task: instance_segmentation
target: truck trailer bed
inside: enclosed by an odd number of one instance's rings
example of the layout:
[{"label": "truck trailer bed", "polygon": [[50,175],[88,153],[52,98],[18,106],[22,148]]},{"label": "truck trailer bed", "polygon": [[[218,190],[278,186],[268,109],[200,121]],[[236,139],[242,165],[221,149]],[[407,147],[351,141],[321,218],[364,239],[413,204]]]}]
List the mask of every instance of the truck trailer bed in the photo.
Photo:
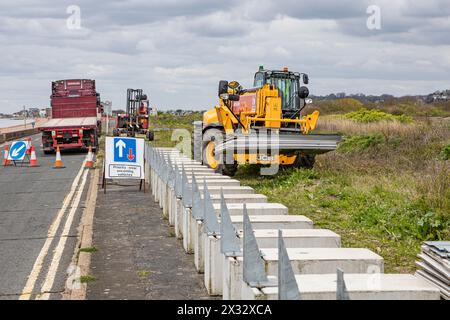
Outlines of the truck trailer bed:
[{"label": "truck trailer bed", "polygon": [[40,127],[41,130],[47,130],[53,128],[74,128],[72,127],[81,128],[89,128],[96,127],[97,125],[97,118],[95,117],[80,117],[76,118],[61,118],[51,119],[41,126]]}]

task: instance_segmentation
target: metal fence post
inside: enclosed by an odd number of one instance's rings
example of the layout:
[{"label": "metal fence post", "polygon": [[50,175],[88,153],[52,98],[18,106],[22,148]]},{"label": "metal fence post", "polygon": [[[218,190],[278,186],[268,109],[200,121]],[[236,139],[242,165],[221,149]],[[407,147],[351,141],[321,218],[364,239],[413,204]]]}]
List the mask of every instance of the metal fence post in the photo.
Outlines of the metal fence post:
[{"label": "metal fence post", "polygon": [[205,183],[205,189],[203,190],[204,194],[204,205],[205,203],[204,212],[204,219],[205,227],[204,231],[209,235],[216,235],[220,234],[220,228],[215,211],[211,198],[209,191]]},{"label": "metal fence post", "polygon": [[265,272],[264,264],[252,227],[247,210],[246,205],[244,202],[243,219],[243,265],[243,280],[251,286],[260,288],[266,283],[268,283],[268,278]]},{"label": "metal fence post", "polygon": [[234,256],[234,257],[242,255],[241,249],[240,242],[237,236],[238,234],[233,224],[232,223],[228,208],[227,207],[222,188],[221,191],[221,217],[220,230],[221,238],[220,247],[221,253],[227,256]]},{"label": "metal fence post", "polygon": [[294,272],[291,265],[283,238],[281,230],[278,230],[278,300],[300,300],[301,298]]},{"label": "metal fence post", "polygon": [[[182,197],[183,205],[187,208],[191,208],[192,206],[192,191],[191,187],[187,178],[186,172],[187,171],[183,170],[184,177],[183,192]],[[192,175],[193,177],[193,172]]]},{"label": "metal fence post", "polygon": [[195,220],[199,220],[203,219],[202,214],[202,212],[203,206],[201,197],[197,182],[195,176],[193,176],[192,185],[192,215]]},{"label": "metal fence post", "polygon": [[348,292],[346,286],[344,278],[344,272],[342,269],[338,268],[337,269],[337,282],[336,299],[339,300],[350,300]]}]

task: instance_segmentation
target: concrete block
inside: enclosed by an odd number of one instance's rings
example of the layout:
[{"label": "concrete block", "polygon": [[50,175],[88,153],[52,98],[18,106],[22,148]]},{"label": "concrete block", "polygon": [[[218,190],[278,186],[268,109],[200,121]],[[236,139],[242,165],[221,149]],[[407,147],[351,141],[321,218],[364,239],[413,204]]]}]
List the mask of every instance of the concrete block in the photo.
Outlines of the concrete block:
[{"label": "concrete block", "polygon": [[[187,222],[187,229],[185,234],[187,243],[187,247],[192,248],[192,253],[195,254],[196,247],[196,238],[199,235],[198,230],[199,225],[197,220],[191,215],[187,218],[189,218],[189,222]],[[197,244],[198,247],[200,245],[198,244]]]},{"label": "concrete block", "polygon": [[188,177],[190,175],[193,173],[195,174],[193,175],[211,176],[218,176],[216,175],[223,177],[223,175],[220,175],[216,173],[210,169],[203,167],[189,167],[185,166],[184,168]]},{"label": "concrete block", "polygon": [[[327,229],[284,229],[283,232],[283,238],[287,248],[341,248],[341,237],[332,231]],[[255,237],[256,237],[259,248],[278,248],[278,229],[260,229],[258,230],[254,230]]]},{"label": "concrete block", "polygon": [[[303,248],[288,248],[288,254],[291,261],[295,274],[306,274],[304,273],[317,274],[334,273],[336,268],[340,268],[347,273],[364,273],[377,271],[382,274],[384,267],[383,258],[370,250],[365,248],[309,248],[306,250]],[[278,249],[264,249],[263,252],[268,274],[273,275],[277,275],[278,255]]]},{"label": "concrete block", "polygon": [[175,222],[175,219],[174,214],[176,211],[175,205],[176,201],[175,190],[171,188],[168,188],[168,211],[169,225],[173,226]]},{"label": "concrete block", "polygon": [[177,158],[171,158],[172,165],[173,164],[182,165],[180,164],[187,165],[192,165],[201,166],[202,164],[196,161],[187,159],[180,158],[176,159]]},{"label": "concrete block", "polygon": [[[183,163],[181,164],[185,167],[184,168],[189,170],[192,169],[201,169],[210,172],[215,172],[214,170],[206,166],[199,164],[193,164],[189,163],[185,164]],[[175,169],[175,164],[172,163],[172,168]],[[179,168],[182,165],[178,165]]]},{"label": "concrete block", "polygon": [[192,235],[190,231],[192,221],[196,221],[192,219],[192,212],[191,208],[184,208],[184,212],[183,217],[181,222],[182,226],[183,244],[183,249],[184,249],[186,253],[191,254],[194,252],[194,243],[192,240]]},{"label": "concrete block", "polygon": [[177,198],[176,201],[176,210],[174,216],[174,228],[175,234],[178,239],[182,239],[182,216],[184,211],[184,207],[181,199]]},{"label": "concrete block", "polygon": [[[206,182],[208,186],[208,187],[213,186],[240,186],[240,182],[238,180],[222,178],[214,176],[210,176],[212,177],[206,177]],[[203,184],[204,179],[202,178],[204,177],[196,177],[197,181],[199,185]],[[191,183],[193,182],[191,180],[188,176],[188,182]]]},{"label": "concrete block", "polygon": [[194,234],[195,232],[194,241],[194,264],[196,269],[198,273],[204,273],[204,246],[206,235],[203,230],[204,226],[202,221],[196,221],[196,222],[192,227]]},{"label": "concrete block", "polygon": [[[292,267],[295,274],[320,274],[335,273],[337,268],[341,268],[346,273],[382,273],[384,269],[383,258],[368,249],[362,248],[288,248],[287,250]],[[241,293],[242,283],[231,283],[231,274],[225,272],[230,272],[236,274],[242,273],[242,257],[237,257],[230,266],[224,267],[224,273],[223,278],[229,288],[229,292],[223,294],[232,299],[241,299]],[[278,261],[278,249],[264,248],[261,251],[266,271],[268,275],[277,275]],[[226,262],[230,263],[229,258]],[[235,275],[234,278],[240,278]],[[230,296],[234,294],[237,296]]]},{"label": "concrete block", "polygon": [[[230,194],[252,194],[254,193],[254,189],[250,187],[246,186],[207,186],[208,190],[211,195],[214,194],[219,194],[220,196],[221,191],[225,194],[223,195]],[[203,193],[203,184],[199,184],[199,191]]]},{"label": "concrete block", "polygon": [[204,246],[204,280],[205,286],[209,295],[214,296],[222,295],[222,288],[223,280],[222,278],[223,256],[220,252],[220,236],[206,236]]},{"label": "concrete block", "polygon": [[[407,274],[349,274],[345,273],[344,278],[348,295],[351,300],[439,300],[440,296],[439,289],[424,280],[413,275]],[[302,300],[336,300],[336,273],[318,275],[314,274],[300,275],[296,275],[296,279],[300,294]],[[243,299],[272,300],[278,299],[278,287],[270,287],[259,289],[250,287],[244,283],[242,289]],[[275,281],[277,277],[273,277]]]},{"label": "concrete block", "polygon": [[164,184],[163,189],[162,200],[162,205],[163,217],[167,219],[169,218],[169,188],[168,184]]},{"label": "concrete block", "polygon": [[[288,208],[282,204],[274,203],[246,203],[247,210],[249,215],[288,215]],[[239,203],[227,203],[228,210],[231,216],[235,215],[242,216],[243,214],[243,202]],[[214,207],[216,214],[220,215],[220,203],[215,203]]]},{"label": "concrete block", "polygon": [[[305,216],[300,215],[273,214],[275,215],[250,215],[249,217],[252,224],[252,228],[255,230],[260,229],[309,229],[313,228],[313,221]],[[243,230],[243,215],[231,215],[230,217],[232,222],[237,230]]]},{"label": "concrete block", "polygon": [[[195,172],[194,170],[194,174],[197,181],[209,180],[219,179],[220,180],[233,180],[229,177],[225,176],[215,173]],[[187,175],[187,177],[190,184],[191,182],[191,174],[188,170]]]},{"label": "concrete block", "polygon": [[[265,195],[257,194],[225,194],[224,196],[226,204],[239,203],[265,203],[267,202],[267,198]],[[220,194],[211,194],[211,198],[212,202],[217,204],[218,202],[220,205],[221,198]],[[202,197],[203,199],[203,194]]]},{"label": "concrete block", "polygon": [[[341,244],[339,235],[327,229],[287,229],[283,231],[283,237],[287,248],[339,248]],[[214,283],[223,281],[222,266],[224,257],[220,250],[220,236],[206,238],[205,249],[205,273],[204,277],[205,281],[205,286],[212,291],[207,291],[212,295],[222,295],[222,285],[219,286]],[[278,230],[274,229],[264,229],[260,230],[255,230],[254,232],[259,248],[278,248]]]},{"label": "concrete block", "polygon": [[223,281],[222,290],[223,294],[222,296],[223,300],[236,300],[242,298],[242,285],[238,286],[237,284],[243,284],[242,264],[242,260],[238,260],[237,258],[233,257],[223,257],[223,265],[222,269],[223,277]]}]

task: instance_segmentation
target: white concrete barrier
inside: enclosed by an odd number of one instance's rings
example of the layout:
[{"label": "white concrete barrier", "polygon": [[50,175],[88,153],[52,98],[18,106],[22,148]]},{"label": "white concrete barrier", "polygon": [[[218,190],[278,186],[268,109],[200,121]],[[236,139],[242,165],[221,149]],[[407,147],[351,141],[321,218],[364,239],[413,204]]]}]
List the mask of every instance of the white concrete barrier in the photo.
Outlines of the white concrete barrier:
[{"label": "white concrete barrier", "polygon": [[[201,177],[203,176],[198,177],[196,176],[197,181],[199,184],[203,184],[203,182],[205,179],[208,186],[208,187],[213,186],[240,186],[240,182],[238,180],[222,177],[224,176],[217,176]],[[188,176],[188,181],[190,185],[192,183],[192,179]]]},{"label": "white concrete barrier", "polygon": [[[440,300],[439,290],[422,279],[409,274],[354,274],[344,273],[345,284],[349,299],[354,300]],[[315,274],[299,275],[295,276],[299,290],[301,300],[335,300],[337,288],[336,283],[336,273],[333,274],[323,274],[319,275]],[[278,287],[268,287],[259,289],[250,287],[245,283],[243,283],[242,292],[242,299],[251,300],[274,300],[278,299]],[[272,279],[277,280],[274,276]]]},{"label": "white concrete barrier", "polygon": [[[249,216],[252,226],[254,230],[259,229],[309,229],[313,228],[313,221],[305,216],[301,215],[289,215],[285,214],[283,209],[283,212],[275,213],[271,215],[259,214],[261,215],[251,215]],[[243,229],[243,215],[231,215],[230,217],[233,224],[238,231]],[[267,205],[272,205],[272,203],[267,203]],[[246,207],[248,208],[251,204]]]},{"label": "white concrete barrier", "polygon": [[[176,209],[180,208],[176,204],[176,199],[174,191],[170,191],[169,196],[172,200],[171,199],[172,204],[169,208],[169,221],[171,221],[171,225],[174,225],[178,223],[178,221],[181,226],[181,217],[182,211]],[[212,186],[228,188],[240,187],[240,181],[232,179],[219,179],[208,177],[206,181],[208,188]],[[191,185],[192,181],[188,178],[188,181]],[[203,179],[200,179],[200,180],[203,184]]]},{"label": "white concrete barrier", "polygon": [[[170,222],[171,220],[174,224],[173,213],[169,211],[174,207],[169,204],[174,200],[168,198],[170,197],[174,197],[174,194],[171,189],[167,183],[160,181],[160,194],[159,199],[160,203],[163,210],[163,216],[168,217]],[[204,178],[209,179],[221,179],[222,181],[222,176],[215,174],[208,173],[207,172],[205,176],[202,172],[194,171],[194,176],[199,179],[203,180]],[[188,175],[192,178],[192,171],[190,174],[188,171]],[[188,178],[189,183],[193,182]],[[232,180],[228,179],[224,178],[227,180]]]},{"label": "white concrete barrier", "polygon": [[[247,211],[249,215],[288,215],[288,208],[282,204],[276,203],[246,203]],[[243,216],[243,203],[227,203],[228,210],[230,215],[234,215]],[[220,203],[214,203],[213,205],[215,210],[218,215],[220,215]]]},{"label": "white concrete barrier", "polygon": [[[183,220],[185,215],[187,215],[182,204],[181,200],[175,198],[173,192],[172,196],[173,202],[170,208],[172,210],[169,214],[169,221],[172,220],[170,217],[171,215],[173,217],[173,224],[175,227],[175,231],[177,238],[181,239],[183,235]],[[236,180],[232,179],[214,179],[210,180],[209,177],[206,181],[209,187],[210,185],[217,186],[223,186],[238,187],[240,186],[240,182]],[[258,197],[254,197],[252,201],[259,201],[263,202],[265,200],[260,196]],[[192,181],[188,180],[191,185]],[[248,195],[255,196],[250,194]]]},{"label": "white concrete barrier", "polygon": [[[345,273],[360,273],[375,272],[382,273],[384,268],[383,258],[368,249],[362,248],[288,248],[287,251],[293,270],[295,274],[330,274],[335,272],[337,268],[341,268]],[[226,259],[223,268],[223,299],[241,299],[243,263],[242,257],[231,257]],[[266,273],[273,276],[277,274],[278,262],[278,250],[262,248],[261,252]]]},{"label": "white concrete barrier", "polygon": [[[198,262],[198,265],[200,265],[199,261],[203,261],[203,250],[197,251],[194,245],[197,240],[198,248],[203,248],[203,244],[201,243],[199,239],[195,240],[193,237],[200,235],[197,229],[198,224],[192,215],[191,210],[184,208],[180,208],[179,212],[184,215],[177,216],[175,223],[179,225],[175,228],[178,228],[180,234],[184,239],[183,243],[183,247],[185,251],[190,253],[194,250],[194,260]],[[251,203],[263,203],[267,201],[267,197],[262,195],[256,194],[224,194],[224,197],[227,204],[230,203],[241,202],[245,201]],[[215,202],[217,203],[221,201],[220,194],[211,194],[211,199],[213,203]],[[199,270],[203,270],[202,266]],[[203,200],[203,194],[202,197]]]},{"label": "white concrete barrier", "polygon": [[[291,297],[292,288],[285,285],[288,278],[291,284],[296,281],[301,299],[336,299],[336,269],[340,267],[344,272],[346,289],[350,299],[439,299],[439,291],[422,280],[409,275],[383,275],[383,259],[369,250],[354,248],[340,248],[340,237],[329,230],[312,229],[313,225],[311,220],[303,216],[288,216],[288,210],[284,205],[267,203],[267,198],[262,195],[254,194],[254,189],[247,187],[240,187],[239,181],[216,173],[211,169],[183,155],[175,148],[148,148],[149,158],[156,168],[147,167],[146,179],[151,184],[152,194],[163,210],[163,215],[169,218],[169,223],[174,225],[176,236],[183,239],[183,246],[187,252],[194,253],[194,263],[198,272],[205,272],[205,284],[210,294],[223,294],[224,299],[278,299],[278,290],[276,286],[253,288],[243,281],[243,258],[234,256],[239,249],[239,239],[224,250],[235,252],[225,258],[220,251],[221,240],[218,222],[221,214],[220,203],[222,190],[228,208],[227,225],[232,224],[242,239],[243,217],[243,203],[246,202],[250,230],[245,227],[253,244],[246,243],[246,254],[252,255],[250,261],[259,262],[260,258],[255,248],[261,247],[261,265],[255,262],[254,267],[247,266],[247,279],[267,279],[260,274],[267,273],[271,279],[278,271],[278,229],[283,229],[279,236],[281,243],[288,249],[281,249],[283,265],[292,267],[295,278],[289,268],[282,272],[281,283],[290,291],[281,291],[282,297]],[[195,213],[199,214],[199,204],[204,194],[203,179],[208,187],[209,195],[206,225],[200,220],[194,219],[191,208],[184,208],[182,200],[178,198],[172,185],[173,180],[167,181],[166,171],[170,163],[180,169],[184,167],[186,175],[185,179],[190,185],[193,173],[199,186],[196,195]],[[233,239],[234,233],[229,226],[224,233],[228,239]],[[338,271],[339,279],[342,279],[342,271]],[[216,214],[211,216],[213,209]]]},{"label": "white concrete barrier", "polygon": [[[250,187],[246,186],[212,186],[208,185],[208,190],[212,196],[214,194],[219,194],[222,192],[225,194],[251,194],[255,193],[254,189]],[[204,187],[202,183],[200,186],[199,184],[199,190],[202,194],[203,193]]]},{"label": "white concrete barrier", "polygon": [[[222,269],[225,257],[220,250],[220,246],[221,236],[209,236],[205,237],[204,250],[204,277],[205,285],[210,295],[222,295],[223,277]],[[340,236],[330,230],[324,229],[287,229],[283,230],[283,237],[287,248],[339,248],[341,244]],[[278,229],[276,224],[272,222],[276,229],[253,229],[259,248],[277,248],[278,244]],[[253,222],[251,227],[255,228]],[[242,238],[240,238],[241,242],[242,247]]]},{"label": "white concrete barrier", "polygon": [[[259,203],[257,204],[266,203],[267,201],[267,196],[259,194],[225,194],[225,199],[227,204],[237,203],[240,204],[244,202],[249,204],[252,203]],[[211,194],[211,199],[213,203],[219,203],[220,205],[221,198],[220,194]]]}]

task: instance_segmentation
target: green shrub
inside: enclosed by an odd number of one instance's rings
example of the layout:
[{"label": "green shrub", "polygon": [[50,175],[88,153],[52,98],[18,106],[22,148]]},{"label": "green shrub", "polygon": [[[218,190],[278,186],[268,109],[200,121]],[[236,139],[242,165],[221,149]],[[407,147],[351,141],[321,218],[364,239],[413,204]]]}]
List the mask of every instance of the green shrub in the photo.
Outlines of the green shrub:
[{"label": "green shrub", "polygon": [[390,114],[379,110],[373,109],[370,110],[365,108],[362,108],[357,111],[352,112],[348,113],[343,116],[346,119],[354,120],[354,121],[366,123],[382,121],[398,121],[402,123],[408,123],[412,122],[412,118],[403,114],[397,115]]},{"label": "green shrub", "polygon": [[378,134],[357,135],[351,136],[347,138],[342,142],[338,146],[338,152],[344,153],[357,152],[363,151],[370,148],[377,146],[385,142],[385,138],[383,134],[377,133]]},{"label": "green shrub", "polygon": [[441,216],[433,212],[428,212],[420,217],[417,222],[417,232],[416,237],[422,240],[442,240],[444,235],[446,235],[446,231],[450,227],[448,219],[447,221]]},{"label": "green shrub", "polygon": [[441,152],[441,156],[443,160],[449,160],[450,158],[450,144],[448,145],[447,145],[443,148]]}]

